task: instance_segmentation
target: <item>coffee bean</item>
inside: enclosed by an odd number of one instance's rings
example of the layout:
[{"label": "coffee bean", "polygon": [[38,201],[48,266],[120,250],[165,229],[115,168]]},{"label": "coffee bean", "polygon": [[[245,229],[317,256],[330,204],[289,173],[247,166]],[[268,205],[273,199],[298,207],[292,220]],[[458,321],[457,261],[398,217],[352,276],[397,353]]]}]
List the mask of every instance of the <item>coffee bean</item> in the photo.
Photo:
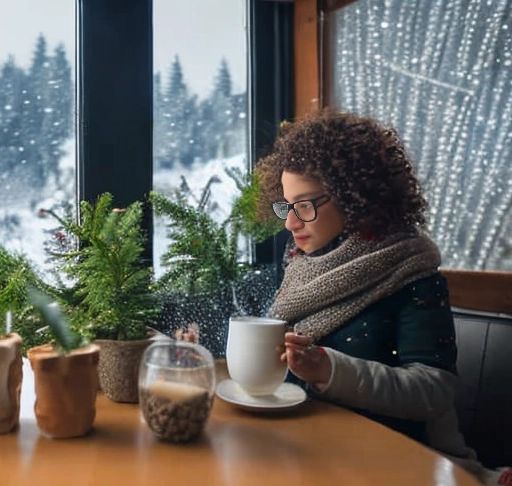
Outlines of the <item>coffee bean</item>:
[{"label": "coffee bean", "polygon": [[175,443],[182,443],[191,441],[197,439],[203,430],[210,413],[213,400],[209,395],[207,389],[202,393],[193,395],[184,400],[183,399],[175,400],[152,393],[147,389],[139,389],[139,400],[143,415],[149,428],[153,431],[157,437]]}]

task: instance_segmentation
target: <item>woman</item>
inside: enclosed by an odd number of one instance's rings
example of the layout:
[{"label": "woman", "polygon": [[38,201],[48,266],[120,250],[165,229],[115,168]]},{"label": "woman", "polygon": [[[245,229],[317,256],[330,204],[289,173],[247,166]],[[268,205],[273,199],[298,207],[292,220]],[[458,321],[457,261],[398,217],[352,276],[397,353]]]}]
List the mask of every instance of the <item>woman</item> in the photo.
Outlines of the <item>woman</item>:
[{"label": "woman", "polygon": [[454,403],[454,391],[457,383],[455,334],[446,281],[439,272],[440,256],[437,248],[426,232],[425,201],[410,161],[396,133],[371,119],[335,111],[325,110],[297,122],[284,125],[271,153],[256,164],[264,202],[271,202],[276,215],[286,221],[285,225],[293,237],[286,248],[284,278],[270,311],[270,316],[286,320],[294,330],[285,334],[285,351],[282,356],[290,371],[289,380],[299,383],[310,392],[327,400],[352,408],[448,455],[481,477],[486,475],[459,432]]}]

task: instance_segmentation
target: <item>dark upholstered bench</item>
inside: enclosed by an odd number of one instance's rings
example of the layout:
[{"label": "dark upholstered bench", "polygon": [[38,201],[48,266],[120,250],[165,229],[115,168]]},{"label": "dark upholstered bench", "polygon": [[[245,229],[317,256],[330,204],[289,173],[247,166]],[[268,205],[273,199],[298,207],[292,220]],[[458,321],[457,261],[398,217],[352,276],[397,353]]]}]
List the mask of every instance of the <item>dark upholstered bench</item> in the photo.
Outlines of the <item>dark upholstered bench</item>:
[{"label": "dark upholstered bench", "polygon": [[490,467],[512,465],[512,318],[505,318],[467,312],[459,309],[454,309],[455,323],[457,335],[458,352],[457,367],[463,385],[458,406],[461,429],[469,445],[475,449],[481,462]]}]

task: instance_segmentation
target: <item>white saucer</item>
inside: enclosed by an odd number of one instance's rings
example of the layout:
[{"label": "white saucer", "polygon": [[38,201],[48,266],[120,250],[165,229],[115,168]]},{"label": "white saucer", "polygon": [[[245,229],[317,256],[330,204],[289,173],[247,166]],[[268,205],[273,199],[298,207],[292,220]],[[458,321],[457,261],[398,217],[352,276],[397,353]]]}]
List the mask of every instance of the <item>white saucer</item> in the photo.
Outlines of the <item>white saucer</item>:
[{"label": "white saucer", "polygon": [[282,383],[272,395],[258,396],[253,396],[246,393],[234,380],[228,379],[218,383],[216,390],[216,394],[219,398],[240,408],[250,411],[259,411],[263,412],[288,410],[297,406],[304,402],[307,396],[304,390],[295,384],[287,383]]}]

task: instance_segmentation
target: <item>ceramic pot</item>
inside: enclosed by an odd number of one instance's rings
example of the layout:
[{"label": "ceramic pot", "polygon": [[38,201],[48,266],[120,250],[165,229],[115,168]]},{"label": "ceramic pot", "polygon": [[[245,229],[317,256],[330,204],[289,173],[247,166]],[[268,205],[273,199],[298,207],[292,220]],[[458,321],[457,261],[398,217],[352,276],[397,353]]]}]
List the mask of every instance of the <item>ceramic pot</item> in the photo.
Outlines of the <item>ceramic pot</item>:
[{"label": "ceramic pot", "polygon": [[94,341],[100,348],[100,356],[98,368],[99,379],[99,383],[101,390],[106,397],[116,402],[131,403],[138,403],[139,399],[138,386],[138,376],[139,368],[143,353],[149,345],[153,342],[150,338],[140,340],[124,341],[117,340],[99,339]]},{"label": "ceramic pot", "polygon": [[98,366],[100,349],[98,345],[92,344],[72,351],[64,355],[58,354],[50,344],[29,348],[27,355],[34,373],[34,377],[36,400],[34,408],[38,427],[45,434],[54,438],[65,438],[83,436],[92,429],[96,412],[96,399],[98,388]]},{"label": "ceramic pot", "polygon": [[19,424],[20,400],[23,373],[22,368],[21,337],[16,333],[11,333],[0,340],[0,434],[7,433],[17,428]]}]

